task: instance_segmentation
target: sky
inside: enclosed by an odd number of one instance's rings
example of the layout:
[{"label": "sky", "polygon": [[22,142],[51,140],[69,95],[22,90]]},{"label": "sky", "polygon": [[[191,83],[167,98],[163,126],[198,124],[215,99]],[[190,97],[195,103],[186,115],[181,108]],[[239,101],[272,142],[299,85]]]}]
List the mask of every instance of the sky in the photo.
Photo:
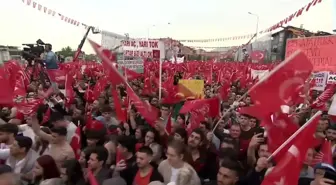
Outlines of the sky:
[{"label": "sky", "polygon": [[[158,38],[169,37],[175,39],[206,39],[245,35],[255,33],[256,27],[256,17],[248,14],[249,11],[259,16],[259,30],[263,30],[282,20],[312,0],[233,0],[227,1],[217,0],[106,0],[36,0],[34,1],[57,12],[89,25],[98,26],[100,29],[120,34],[128,33],[130,37],[151,38]],[[0,45],[10,45],[19,46],[23,43],[33,43],[38,39],[52,44],[55,51],[67,46],[77,48],[86,30],[82,26],[78,27],[62,21],[56,13],[54,17],[43,12],[33,8],[32,5],[28,6],[20,0],[2,0],[0,8],[1,25]],[[324,0],[290,23],[290,25],[299,27],[302,23],[304,28],[314,31],[320,30],[331,32],[336,26],[333,14],[335,14],[336,6],[335,0]],[[216,47],[231,46],[246,43],[247,40],[204,43],[183,43],[189,46],[199,46]],[[101,35],[89,34],[89,38],[101,44]],[[87,53],[94,53],[87,41],[82,49]]]}]

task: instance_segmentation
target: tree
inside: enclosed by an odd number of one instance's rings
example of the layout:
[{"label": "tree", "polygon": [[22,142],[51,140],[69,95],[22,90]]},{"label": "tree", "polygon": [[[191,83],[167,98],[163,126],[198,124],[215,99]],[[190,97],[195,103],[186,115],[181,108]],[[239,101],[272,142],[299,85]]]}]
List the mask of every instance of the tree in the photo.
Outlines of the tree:
[{"label": "tree", "polygon": [[88,54],[90,55],[85,55],[85,60],[89,61],[93,61],[97,60],[97,56],[93,54]]},{"label": "tree", "polygon": [[56,52],[58,53],[58,54],[63,56],[66,57],[72,56],[73,57],[76,51],[74,50],[69,46],[62,48],[61,51]]}]

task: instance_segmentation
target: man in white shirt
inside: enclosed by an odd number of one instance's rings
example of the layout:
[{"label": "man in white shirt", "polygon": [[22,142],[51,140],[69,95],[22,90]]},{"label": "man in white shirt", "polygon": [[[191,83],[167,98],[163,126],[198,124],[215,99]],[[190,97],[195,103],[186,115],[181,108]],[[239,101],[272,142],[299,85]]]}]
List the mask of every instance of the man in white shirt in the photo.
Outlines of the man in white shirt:
[{"label": "man in white shirt", "polygon": [[74,123],[69,121],[64,118],[64,115],[58,112],[52,112],[50,118],[50,122],[56,127],[65,127],[67,130],[67,135],[66,139],[68,143],[70,143],[75,134],[77,127]]},{"label": "man in white shirt", "polygon": [[0,164],[4,164],[5,160],[9,157],[9,147],[14,143],[16,135],[18,134],[18,129],[17,125],[6,123],[7,124],[0,125]]},{"label": "man in white shirt", "polygon": [[14,173],[21,174],[26,174],[30,172],[33,169],[35,162],[39,156],[34,150],[31,150],[32,145],[32,141],[31,138],[24,136],[17,136],[15,139],[14,143],[10,146],[10,155],[8,159],[6,160],[6,164],[12,168]]},{"label": "man in white shirt", "polygon": [[23,134],[21,135],[28,137],[32,139],[33,145],[34,147],[35,145],[35,134],[31,126],[32,125],[31,120],[32,122],[32,118],[30,116],[26,118],[26,122],[27,124],[18,125],[19,128],[19,132]]}]

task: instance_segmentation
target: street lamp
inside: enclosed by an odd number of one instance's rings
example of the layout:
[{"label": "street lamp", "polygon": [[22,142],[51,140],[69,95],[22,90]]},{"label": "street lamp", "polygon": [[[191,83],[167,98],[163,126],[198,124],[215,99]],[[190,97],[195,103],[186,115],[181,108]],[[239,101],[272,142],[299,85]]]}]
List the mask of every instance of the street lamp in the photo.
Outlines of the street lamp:
[{"label": "street lamp", "polygon": [[150,31],[151,28],[156,26],[154,25],[152,25],[148,27],[147,32],[147,39],[149,39]]},{"label": "street lamp", "polygon": [[258,34],[258,30],[259,20],[259,16],[256,14],[254,14],[250,12],[247,13],[254,16],[257,18],[256,27],[256,37],[255,35],[256,39],[257,41]]}]

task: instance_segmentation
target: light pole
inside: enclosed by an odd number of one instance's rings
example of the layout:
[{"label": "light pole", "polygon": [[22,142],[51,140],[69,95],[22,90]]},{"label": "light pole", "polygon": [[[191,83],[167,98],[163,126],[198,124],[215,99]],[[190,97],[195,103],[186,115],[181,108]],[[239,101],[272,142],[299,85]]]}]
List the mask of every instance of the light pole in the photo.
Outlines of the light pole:
[{"label": "light pole", "polygon": [[155,27],[155,25],[152,25],[148,27],[147,32],[147,39],[149,40],[150,33],[150,29],[153,27]]},{"label": "light pole", "polygon": [[257,41],[258,34],[258,30],[259,20],[259,16],[256,14],[254,14],[250,12],[247,13],[254,16],[257,18],[256,27],[256,36],[255,37]]}]

